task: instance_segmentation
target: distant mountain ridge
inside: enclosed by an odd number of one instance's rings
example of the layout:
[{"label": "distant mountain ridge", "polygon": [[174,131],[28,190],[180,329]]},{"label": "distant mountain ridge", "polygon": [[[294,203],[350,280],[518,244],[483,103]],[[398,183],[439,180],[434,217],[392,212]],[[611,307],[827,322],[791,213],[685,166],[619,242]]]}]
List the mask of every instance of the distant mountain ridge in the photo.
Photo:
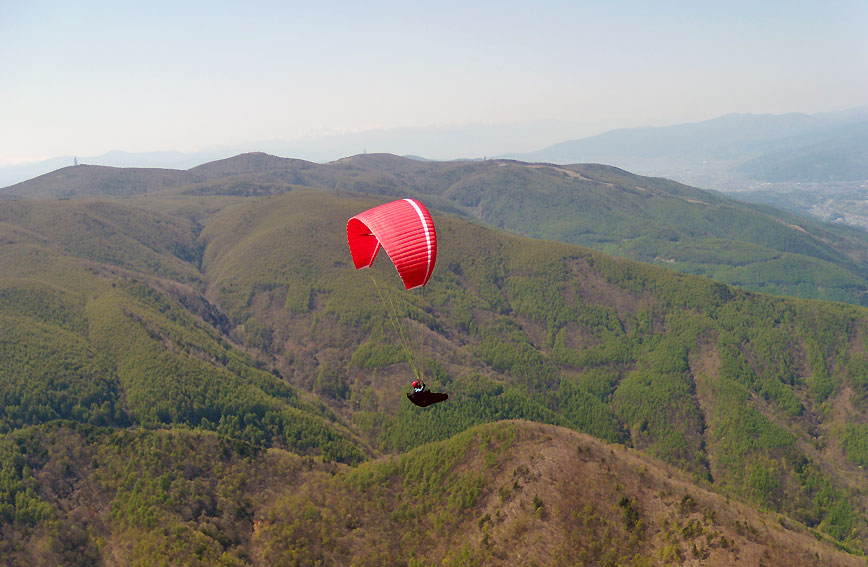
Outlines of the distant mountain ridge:
[{"label": "distant mountain ridge", "polygon": [[[145,167],[185,169],[216,160],[256,151],[322,163],[361,153],[390,153],[419,156],[423,159],[449,160],[454,159],[479,159],[507,151],[528,150],[574,135],[576,131],[591,131],[587,125],[561,121],[536,121],[527,123],[475,124],[454,126],[385,128],[346,132],[334,131],[313,132],[299,138],[287,140],[273,139],[221,146],[188,152],[171,151],[133,152],[115,150],[101,155],[77,155],[78,163],[119,167]],[[69,165],[73,165],[75,156],[69,155],[33,162],[0,167],[0,188],[24,181]],[[508,140],[517,140],[518,147]]]},{"label": "distant mountain ridge", "polygon": [[538,161],[553,161],[557,163],[583,163],[589,161],[588,157],[615,155],[642,157],[652,157],[681,156],[696,159],[731,159],[748,155],[767,144],[772,144],[822,129],[822,120],[803,114],[769,115],[733,114],[702,122],[667,126],[618,129],[587,138],[559,143],[539,151],[516,156]]},{"label": "distant mountain ridge", "polygon": [[[594,162],[607,163],[645,174],[661,175],[715,189],[734,189],[751,180],[778,181],[797,179],[804,181],[823,181],[868,179],[868,107],[862,107],[843,112],[809,115],[796,113],[780,115],[733,114],[701,122],[668,126],[620,129],[590,137],[559,143],[538,151],[504,156],[527,161],[543,161],[563,164]],[[827,156],[841,152],[846,156],[846,164]],[[814,163],[807,167],[802,166],[806,160]]]},{"label": "distant mountain ridge", "polygon": [[[726,190],[741,188],[722,181],[744,178],[744,174],[728,171],[732,163],[719,163],[713,168],[705,162],[731,158],[752,159],[787,147],[777,147],[776,143],[788,137],[803,149],[813,143],[803,137],[815,130],[868,122],[868,105],[843,111],[808,114],[793,113],[781,115],[732,114],[696,123],[654,127],[621,128],[582,138],[575,138],[576,132],[589,131],[590,124],[554,122],[515,124],[380,129],[354,132],[324,132],[291,141],[271,140],[192,152],[165,151],[134,153],[115,150],[99,156],[78,156],[79,163],[123,167],[188,168],[241,153],[260,151],[322,163],[363,152],[388,152],[427,159],[483,159],[487,156],[532,161],[542,161],[566,164],[593,161],[605,163],[647,175],[660,175],[702,187]],[[74,157],[70,155],[38,162],[0,167],[0,187],[11,185],[72,164]],[[521,140],[521,144],[542,150],[503,148],[504,140]],[[833,169],[822,177],[840,178]]]},{"label": "distant mountain ridge", "polygon": [[821,182],[868,181],[868,121],[841,126],[830,132],[824,132],[818,135],[818,139],[797,147],[790,147],[769,151],[762,155],[740,164],[736,169],[752,179],[763,182]]}]

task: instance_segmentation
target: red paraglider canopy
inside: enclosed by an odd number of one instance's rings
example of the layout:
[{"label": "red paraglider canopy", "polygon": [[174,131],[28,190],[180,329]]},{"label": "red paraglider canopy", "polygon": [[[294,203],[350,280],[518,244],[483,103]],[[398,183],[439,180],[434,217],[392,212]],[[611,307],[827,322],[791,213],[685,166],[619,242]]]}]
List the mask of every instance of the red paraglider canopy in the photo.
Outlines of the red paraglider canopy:
[{"label": "red paraglider canopy", "polygon": [[428,282],[436,262],[437,246],[436,234],[431,216],[423,204],[414,199],[407,198],[387,203],[365,211],[349,219],[347,226],[347,239],[356,269],[368,267],[372,264],[381,246],[386,250],[407,289],[423,286]]}]

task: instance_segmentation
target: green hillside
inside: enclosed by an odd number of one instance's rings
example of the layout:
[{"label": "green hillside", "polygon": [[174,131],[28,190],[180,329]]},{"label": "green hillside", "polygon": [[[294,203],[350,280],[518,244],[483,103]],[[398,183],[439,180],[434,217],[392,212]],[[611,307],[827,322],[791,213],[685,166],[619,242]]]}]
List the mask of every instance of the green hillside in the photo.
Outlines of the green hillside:
[{"label": "green hillside", "polygon": [[65,181],[68,195],[118,194],[138,196],[139,203],[156,194],[210,195],[224,199],[274,195],[303,188],[386,197],[417,196],[434,209],[477,219],[495,227],[522,234],[577,244],[703,276],[756,291],[861,304],[868,304],[868,236],[861,230],[815,221],[773,209],[750,205],[664,179],[638,176],[616,168],[593,164],[561,166],[505,160],[426,162],[384,154],[366,154],[322,164],[253,153],[201,165],[186,172],[86,167],[68,168],[3,190],[5,194],[31,197],[60,195],[57,183]]},{"label": "green hillside", "polygon": [[[727,565],[748,548],[792,564],[806,564],[838,547],[842,565],[868,548],[868,495],[864,493],[868,412],[868,311],[856,306],[763,295],[577,246],[507,234],[457,216],[435,212],[440,258],[427,288],[406,292],[385,254],[368,271],[354,271],[346,246],[345,219],[383,199],[295,189],[279,195],[246,198],[164,194],[127,201],[16,201],[0,207],[0,318],[5,330],[0,342],[0,513],[4,549],[19,564],[54,564],[80,549],[82,564],[307,564],[381,564],[386,556],[411,564],[515,563],[523,533],[540,564],[662,564],[692,557]],[[591,467],[631,478],[586,490],[567,482],[576,443],[573,431],[589,434],[642,463],[607,456],[599,442],[581,441]],[[448,402],[422,410],[404,399],[412,376],[407,354],[432,388],[450,393]],[[503,441],[512,434],[539,445],[546,435],[558,439],[560,469],[539,469],[526,451]],[[510,418],[557,426],[540,435],[477,427]],[[425,542],[394,535],[396,526],[418,524]],[[706,507],[683,500],[687,489],[709,495]],[[798,244],[820,255],[837,253],[808,238]],[[520,502],[525,513],[499,521]],[[642,466],[656,480],[643,485]],[[664,488],[666,473],[681,480]],[[369,537],[374,549],[358,547]]]},{"label": "green hillside", "polygon": [[[183,245],[192,242],[192,234],[173,229],[183,225],[180,221],[118,204],[88,204],[86,213],[79,204],[65,208],[57,203],[18,203],[8,209],[27,230],[38,231],[39,243],[9,241],[0,250],[4,270],[0,282],[0,315],[4,328],[0,374],[0,395],[4,409],[0,425],[5,431],[54,419],[68,419],[95,424],[158,426],[179,423],[223,432],[240,438],[330,454],[334,458],[355,461],[363,456],[333,425],[334,417],[321,403],[305,400],[273,374],[264,370],[205,321],[165,293],[168,288],[179,297],[195,294],[185,283],[195,280],[196,268],[172,253],[189,254]],[[137,230],[136,218],[147,216],[152,233]],[[33,219],[49,220],[55,215],[54,222],[35,223]]]},{"label": "green hillside", "polygon": [[477,162],[421,162],[384,154],[362,155],[321,165],[257,154],[246,154],[190,170],[209,180],[187,191],[196,194],[266,195],[306,187],[390,196],[415,195],[435,208],[480,219],[490,225],[527,235],[578,244],[695,274],[758,291],[862,304],[868,287],[868,256],[865,252],[868,241],[864,231],[817,222],[769,208],[760,208],[733,201],[722,196],[663,179],[637,176],[616,168],[593,164],[560,166],[500,160]]},{"label": "green hillside", "polygon": [[[28,235],[48,252],[62,256],[69,256],[92,261],[100,265],[129,269],[184,282],[192,282],[200,277],[196,268],[201,253],[195,240],[198,228],[194,222],[187,218],[165,215],[145,209],[113,202],[84,200],[66,201],[16,201],[4,203],[0,210],[0,224]],[[15,244],[19,240],[11,235],[6,244]]]},{"label": "green hillside", "polygon": [[[851,507],[853,486],[838,472],[840,467],[857,473],[858,451],[848,450],[841,434],[864,417],[865,313],[854,307],[774,298],[735,290],[707,280],[613,258],[581,248],[503,235],[448,217],[437,217],[441,253],[432,283],[421,294],[402,293],[387,261],[375,265],[372,279],[348,266],[341,222],[363,203],[297,192],[240,206],[216,217],[201,233],[206,245],[203,266],[215,299],[247,342],[260,343],[281,371],[300,387],[319,390],[384,448],[403,450],[452,435],[469,426],[496,418],[515,417],[559,424],[632,445],[764,506],[771,506],[808,523],[821,524],[842,539],[866,528],[858,513],[838,524],[829,506]],[[451,390],[450,403],[422,414],[407,406],[395,408],[395,391],[409,380],[396,337],[372,282],[385,286],[402,318],[419,365],[427,366],[433,385]],[[840,440],[820,445],[819,438]]]}]

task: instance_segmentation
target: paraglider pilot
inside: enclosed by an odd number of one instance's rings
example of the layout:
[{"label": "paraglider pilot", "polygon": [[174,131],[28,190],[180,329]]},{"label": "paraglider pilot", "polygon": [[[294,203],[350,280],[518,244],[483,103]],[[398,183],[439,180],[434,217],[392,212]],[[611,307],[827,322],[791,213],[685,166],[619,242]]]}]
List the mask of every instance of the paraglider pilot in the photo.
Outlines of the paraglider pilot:
[{"label": "paraglider pilot", "polygon": [[415,380],[412,382],[413,392],[407,394],[408,399],[414,404],[421,407],[425,407],[448,399],[448,394],[444,393],[437,393],[431,392],[425,384],[420,380]]}]

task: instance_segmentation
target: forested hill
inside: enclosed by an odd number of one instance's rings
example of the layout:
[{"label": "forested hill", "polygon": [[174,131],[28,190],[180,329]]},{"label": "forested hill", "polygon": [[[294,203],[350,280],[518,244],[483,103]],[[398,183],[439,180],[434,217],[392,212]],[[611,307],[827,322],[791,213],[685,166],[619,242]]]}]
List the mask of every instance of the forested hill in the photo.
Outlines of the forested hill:
[{"label": "forested hill", "polygon": [[[382,564],[391,558],[432,563],[515,563],[528,548],[545,564],[595,564],[630,560],[649,565],[686,561],[728,564],[745,556],[794,564],[845,564],[868,547],[864,466],[868,463],[868,312],[859,307],[757,294],[577,246],[510,235],[451,214],[433,212],[439,238],[439,261],[427,288],[406,292],[385,254],[368,271],[354,271],[346,246],[345,219],[383,199],[296,189],[265,197],[163,193],[132,199],[4,202],[0,208],[0,433],[0,553],[11,564],[150,564],[255,565],[291,562]],[[422,410],[408,404],[409,354],[433,389],[450,393],[448,402]],[[544,429],[473,429],[506,418],[548,424]],[[577,448],[598,483],[571,482]],[[404,538],[397,526],[419,525],[423,539]],[[605,446],[559,427],[615,444],[607,455]],[[552,441],[550,454],[525,451]]]},{"label": "forested hill", "polygon": [[610,253],[657,264],[753,290],[861,304],[868,303],[868,234],[859,229],[822,223],[775,210],[748,205],[664,179],[636,176],[616,168],[599,165],[554,166],[505,160],[429,162],[382,154],[359,155],[323,165],[261,154],[246,154],[179,172],[163,170],[120,169],[85,166],[65,169],[1,190],[6,195],[46,197],[104,194],[137,195],[169,192],[188,195],[261,196],[308,188],[391,197],[414,195],[435,209],[481,220],[492,226],[523,234],[588,246]]}]

